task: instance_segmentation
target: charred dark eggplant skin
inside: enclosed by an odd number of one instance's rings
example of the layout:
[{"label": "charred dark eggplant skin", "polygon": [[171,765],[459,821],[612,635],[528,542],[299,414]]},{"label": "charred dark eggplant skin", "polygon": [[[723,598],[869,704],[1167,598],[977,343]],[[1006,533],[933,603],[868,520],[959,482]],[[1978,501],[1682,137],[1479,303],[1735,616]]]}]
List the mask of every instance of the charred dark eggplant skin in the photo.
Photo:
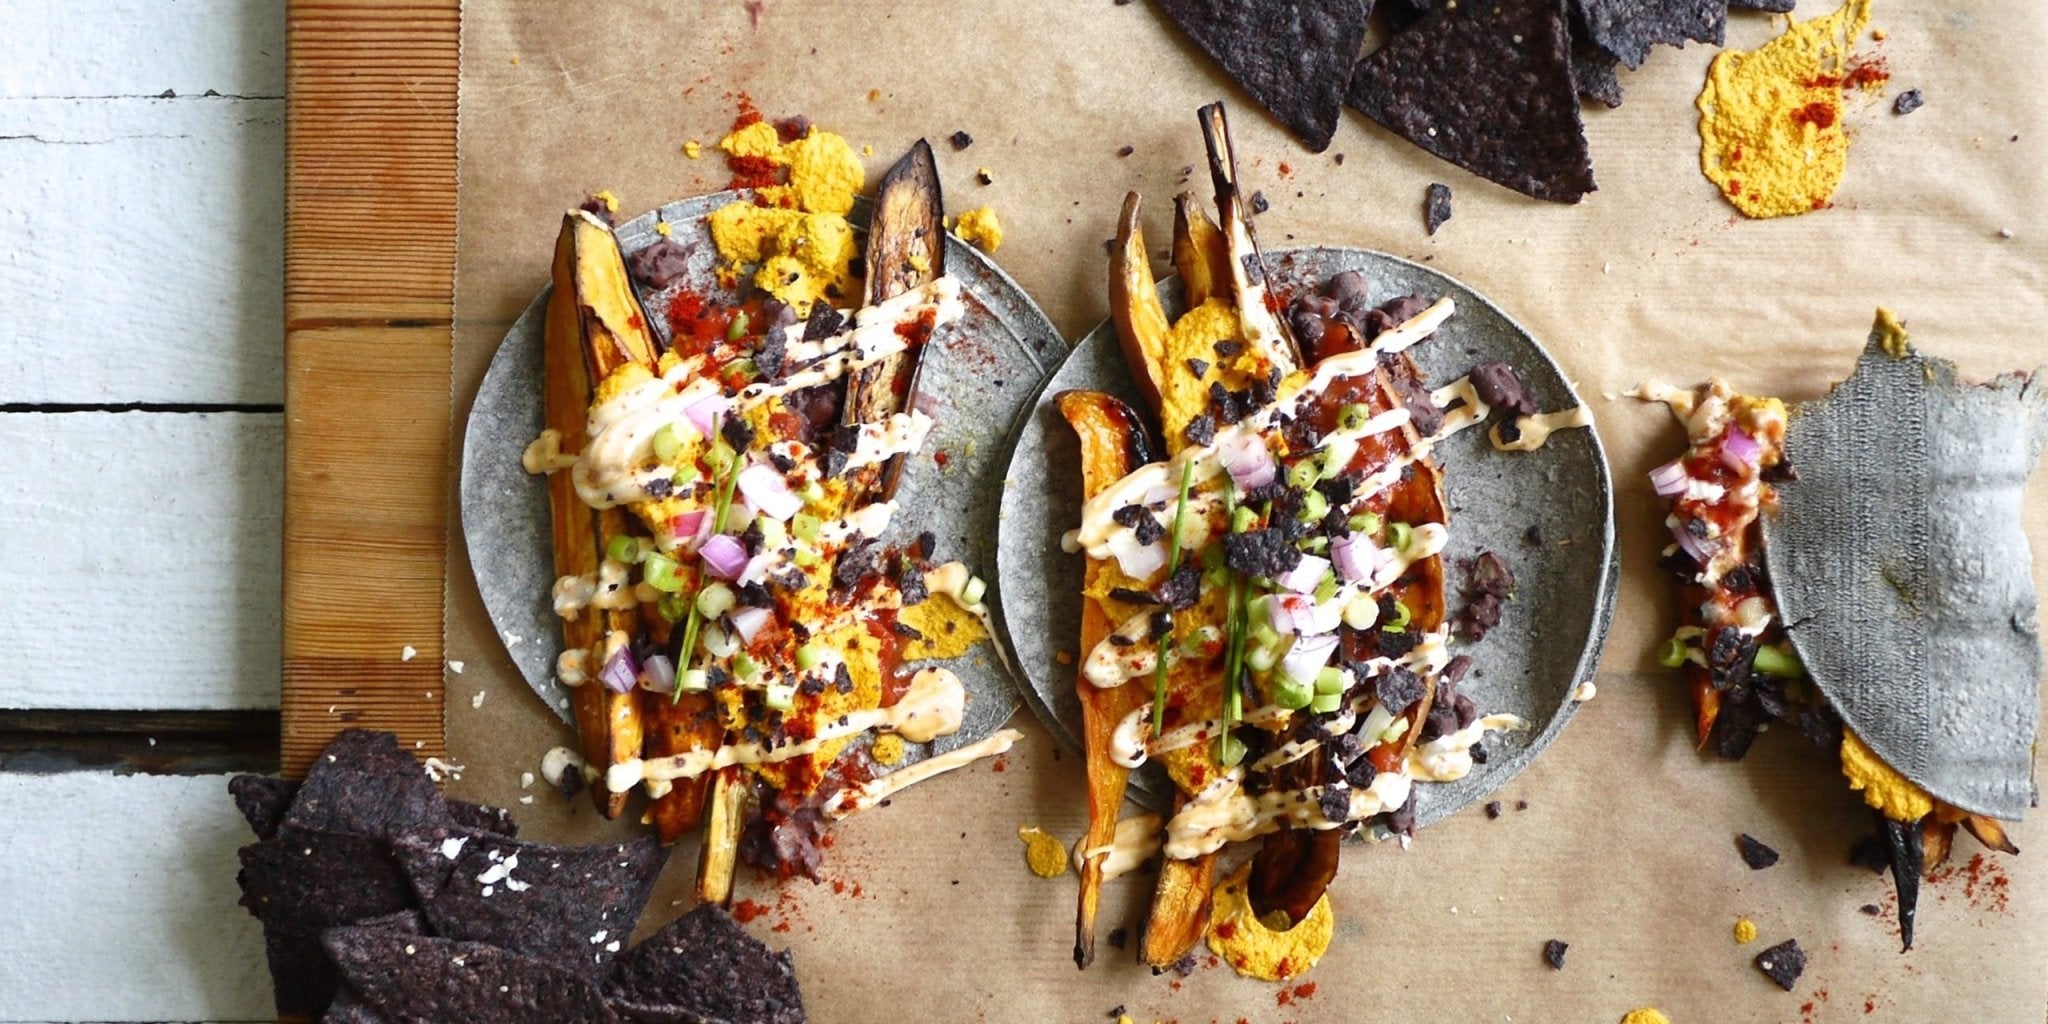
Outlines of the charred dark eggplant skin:
[{"label": "charred dark eggplant skin", "polygon": [[[885,174],[873,205],[866,246],[866,305],[873,305],[929,283],[944,274],[945,240],[943,196],[931,147],[922,138]],[[848,427],[880,421],[911,406],[926,346],[921,341],[906,352],[893,355],[861,370],[850,380],[841,422]],[[873,500],[888,500],[899,485],[905,457],[898,454],[879,467],[863,467],[854,483]]]}]

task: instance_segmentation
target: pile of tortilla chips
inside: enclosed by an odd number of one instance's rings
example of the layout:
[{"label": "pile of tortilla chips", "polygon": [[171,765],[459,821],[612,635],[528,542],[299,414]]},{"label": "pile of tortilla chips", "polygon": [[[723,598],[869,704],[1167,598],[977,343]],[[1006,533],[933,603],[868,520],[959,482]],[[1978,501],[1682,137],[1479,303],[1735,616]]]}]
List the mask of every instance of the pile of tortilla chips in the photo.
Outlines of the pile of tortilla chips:
[{"label": "pile of tortilla chips", "polygon": [[1315,152],[1328,147],[1345,103],[1435,155],[1494,182],[1539,199],[1574,203],[1596,187],[1578,108],[1581,95],[1612,108],[1622,101],[1615,65],[1638,68],[1654,44],[1722,43],[1729,7],[1787,12],[1793,0],[1385,0],[1388,40],[1361,59],[1374,0],[1310,0],[1296,4],[1244,3],[1239,0],[1156,0],[1162,11],[1251,95]]},{"label": "pile of tortilla chips", "polygon": [[245,774],[230,781],[230,791],[259,840],[241,849],[243,905],[262,922],[279,1012],[343,1024],[487,1020],[509,1024],[572,1024],[621,1021],[690,1021],[705,1024],[800,1024],[805,1015],[789,955],[771,953],[716,907],[700,906],[632,949],[625,948],[664,858],[653,836],[616,846],[562,847],[520,840],[503,810],[445,800],[414,758],[389,734],[349,729],[328,746],[302,784]]}]

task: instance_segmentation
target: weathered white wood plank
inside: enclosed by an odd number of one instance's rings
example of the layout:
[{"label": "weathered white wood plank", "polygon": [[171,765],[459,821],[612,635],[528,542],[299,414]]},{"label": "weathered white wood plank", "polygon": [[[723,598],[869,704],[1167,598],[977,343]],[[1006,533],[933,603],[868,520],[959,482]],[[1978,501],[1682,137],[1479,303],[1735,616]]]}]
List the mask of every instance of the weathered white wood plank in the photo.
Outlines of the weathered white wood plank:
[{"label": "weathered white wood plank", "polygon": [[0,892],[7,895],[7,927],[0,927],[0,1021],[251,1021],[275,1019],[259,925],[237,906],[237,847],[253,839],[228,798],[224,776],[168,777],[68,773],[48,776],[0,774]]},{"label": "weathered white wood plank", "polygon": [[0,650],[11,652],[0,674],[0,707],[91,709],[276,708],[280,669],[281,415],[239,413],[17,413],[0,415],[0,460],[9,481],[0,500]]},{"label": "weathered white wood plank", "polygon": [[283,100],[0,99],[0,234],[0,377],[0,402],[277,403],[282,393],[282,192]]},{"label": "weathered white wood plank", "polygon": [[199,95],[210,89],[226,95],[283,95],[285,4],[276,0],[10,0],[5,6],[5,31],[0,33],[0,96],[154,96],[168,89],[182,95]]}]

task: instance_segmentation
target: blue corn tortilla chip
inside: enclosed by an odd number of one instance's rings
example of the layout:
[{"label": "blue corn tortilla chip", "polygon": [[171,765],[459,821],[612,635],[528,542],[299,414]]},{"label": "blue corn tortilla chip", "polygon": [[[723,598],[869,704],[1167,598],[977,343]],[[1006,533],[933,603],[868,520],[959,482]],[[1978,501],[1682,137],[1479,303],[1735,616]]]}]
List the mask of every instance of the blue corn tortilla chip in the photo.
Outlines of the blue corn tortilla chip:
[{"label": "blue corn tortilla chip", "polygon": [[509,810],[488,805],[449,799],[447,803],[450,816],[460,829],[490,833],[510,838],[517,838],[518,826],[511,819]]},{"label": "blue corn tortilla chip", "polygon": [[[233,777],[228,785],[238,809],[259,839],[267,839],[273,836],[301,786],[298,781],[246,774]],[[493,832],[507,836],[517,836],[518,828],[507,809],[448,799],[447,808],[455,824],[466,829]]]},{"label": "blue corn tortilla chip", "polygon": [[1728,0],[1572,0],[1582,38],[1611,54],[1632,70],[1639,67],[1655,43],[1682,47],[1687,40],[1721,45],[1724,40]]},{"label": "blue corn tortilla chip", "polygon": [[1257,102],[1263,106],[1312,151],[1321,152],[1330,145],[1343,104],[1345,88],[1364,41],[1372,0],[1300,0],[1288,3],[1262,3],[1239,0],[1156,0],[1159,8]]},{"label": "blue corn tortilla chip", "polygon": [[623,844],[576,847],[552,846],[481,833],[417,833],[400,840],[392,847],[434,933],[445,938],[490,943],[586,974],[603,970],[626,944],[667,854],[652,835]]},{"label": "blue corn tortilla chip", "polygon": [[320,1024],[390,1024],[390,1020],[380,1014],[344,983],[338,989],[333,1000],[320,1018]]},{"label": "blue corn tortilla chip", "polygon": [[1622,104],[1622,91],[1616,71],[1617,57],[1596,45],[1574,38],[1571,63],[1575,85],[1580,96],[1587,100],[1599,103],[1610,109],[1617,108]]},{"label": "blue corn tortilla chip", "polygon": [[275,1000],[280,1014],[317,1015],[333,997],[338,979],[320,944],[321,934],[329,927],[367,921],[406,911],[413,906],[412,892],[385,845],[373,838],[284,828],[273,837],[240,849],[242,905],[262,923]]},{"label": "blue corn tortilla chip", "polygon": [[1360,62],[1346,94],[1350,105],[1422,148],[1477,175],[1538,199],[1574,203],[1595,187],[1580,116],[1562,0],[1500,0],[1496,3],[1448,5],[1433,10]]},{"label": "blue corn tortilla chip", "polygon": [[605,1006],[595,986],[583,977],[533,958],[487,944],[411,935],[385,930],[340,927],[327,933],[323,944],[357,998],[393,1024],[440,1024],[447,1021],[498,1024],[613,1024],[618,1018]]},{"label": "blue corn tortilla chip", "polygon": [[646,1024],[681,1024],[701,1021],[728,1024],[803,1024],[806,1018],[789,951],[774,952],[740,928],[724,910],[714,905],[700,904],[618,958],[604,984],[604,992],[625,1019]]},{"label": "blue corn tortilla chip", "polygon": [[1795,6],[1796,0],[1728,0],[1727,7],[1732,10],[1738,8],[1773,13],[1791,13]]},{"label": "blue corn tortilla chip", "polygon": [[453,824],[445,799],[412,755],[401,749],[394,734],[353,729],[342,731],[313,764],[282,822],[296,828],[390,839],[404,832],[425,828],[445,828]]}]

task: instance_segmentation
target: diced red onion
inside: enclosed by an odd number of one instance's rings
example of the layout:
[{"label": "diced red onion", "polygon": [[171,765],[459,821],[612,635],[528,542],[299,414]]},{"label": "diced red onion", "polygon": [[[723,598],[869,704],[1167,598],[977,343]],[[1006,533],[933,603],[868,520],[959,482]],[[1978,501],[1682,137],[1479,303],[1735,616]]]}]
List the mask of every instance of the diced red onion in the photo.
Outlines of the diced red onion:
[{"label": "diced red onion", "polygon": [[624,694],[632,691],[637,684],[638,671],[629,648],[621,646],[606,663],[600,672],[598,678],[607,688],[616,693]]},{"label": "diced red onion", "polygon": [[1331,547],[1332,559],[1338,571],[1347,582],[1360,582],[1368,579],[1376,572],[1383,553],[1367,534],[1360,532],[1335,541]]},{"label": "diced red onion", "polygon": [[1283,575],[1277,582],[1288,590],[1300,593],[1311,593],[1316,589],[1331,566],[1329,559],[1311,554],[1303,554],[1295,568]]},{"label": "diced red onion", "polygon": [[1677,542],[1681,549],[1697,563],[1704,566],[1712,559],[1712,549],[1707,542],[1695,537],[1685,528],[1684,520],[1672,529]]},{"label": "diced red onion", "polygon": [[745,584],[762,582],[766,577],[767,572],[774,562],[776,557],[773,553],[764,551],[748,560],[735,582]]},{"label": "diced red onion", "polygon": [[673,663],[666,655],[657,654],[649,656],[641,665],[640,680],[643,687],[656,692],[669,692],[674,689],[676,674]]},{"label": "diced red onion", "polygon": [[668,521],[670,535],[685,546],[694,546],[699,540],[699,534],[709,520],[708,510],[699,509],[671,516]]},{"label": "diced red onion", "polygon": [[1738,427],[1730,426],[1724,436],[1719,454],[1722,462],[1735,472],[1743,472],[1757,467],[1761,454],[1761,444]]},{"label": "diced red onion", "polygon": [[1227,473],[1240,489],[1248,490],[1266,486],[1273,482],[1276,472],[1275,461],[1261,438],[1254,434],[1234,433],[1218,446],[1218,455]]},{"label": "diced red onion", "polygon": [[698,555],[708,574],[724,580],[734,580],[747,565],[748,558],[745,548],[736,538],[725,534],[714,534],[704,541],[698,549]]},{"label": "diced red onion", "polygon": [[756,607],[744,607],[733,610],[729,615],[733,630],[739,637],[743,645],[752,643],[755,637],[768,622],[772,613],[767,609]]},{"label": "diced red onion", "polygon": [[1338,644],[1338,638],[1333,635],[1319,636],[1304,636],[1296,639],[1279,663],[1279,672],[1286,677],[1305,683],[1312,682],[1329,661]]},{"label": "diced red onion", "polygon": [[753,508],[777,521],[787,521],[802,509],[804,500],[791,491],[782,473],[769,463],[754,463],[741,470],[737,480],[737,487]]},{"label": "diced red onion", "polygon": [[1681,459],[1667,463],[1651,471],[1648,475],[1657,495],[1661,497],[1672,497],[1685,493],[1689,482],[1689,476]]},{"label": "diced red onion", "polygon": [[724,396],[711,396],[692,404],[683,411],[685,416],[706,438],[715,436],[717,429],[717,419],[729,410],[730,403]]},{"label": "diced red onion", "polygon": [[1335,630],[1341,621],[1342,604],[1335,600],[1319,605],[1311,595],[1298,593],[1272,594],[1269,600],[1269,616],[1276,632],[1310,636],[1329,633]]}]

